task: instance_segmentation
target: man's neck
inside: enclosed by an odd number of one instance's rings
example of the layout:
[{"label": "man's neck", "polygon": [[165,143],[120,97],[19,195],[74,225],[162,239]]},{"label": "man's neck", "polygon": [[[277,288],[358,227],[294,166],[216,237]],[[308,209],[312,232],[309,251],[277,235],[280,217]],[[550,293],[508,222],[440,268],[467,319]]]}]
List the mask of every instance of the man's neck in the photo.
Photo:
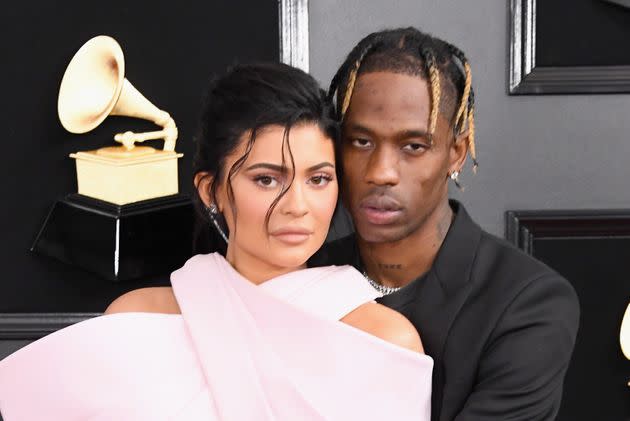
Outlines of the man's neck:
[{"label": "man's neck", "polygon": [[424,274],[430,269],[447,233],[453,218],[453,212],[446,200],[443,205],[439,206],[418,229],[408,236],[395,242],[367,242],[357,236],[360,254],[364,265],[364,269],[371,278],[386,286],[395,287],[402,287]]}]

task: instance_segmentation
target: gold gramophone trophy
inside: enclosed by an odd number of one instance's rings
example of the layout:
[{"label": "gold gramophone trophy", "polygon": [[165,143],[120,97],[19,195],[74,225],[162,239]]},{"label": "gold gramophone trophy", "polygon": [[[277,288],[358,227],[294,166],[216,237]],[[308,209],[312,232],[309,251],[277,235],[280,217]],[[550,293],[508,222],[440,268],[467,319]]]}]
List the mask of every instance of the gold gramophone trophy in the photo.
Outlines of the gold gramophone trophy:
[{"label": "gold gramophone trophy", "polygon": [[[623,317],[620,330],[620,344],[622,352],[627,359],[630,360],[630,304],[628,304]],[[628,382],[628,386],[630,386],[630,382]]]},{"label": "gold gramophone trophy", "polygon": [[[166,273],[182,264],[190,254],[191,243],[192,207],[189,199],[178,194],[177,160],[184,155],[174,152],[178,132],[174,121],[168,113],[158,108],[137,91],[125,77],[124,55],[120,46],[112,37],[98,36],[91,39],[80,48],[69,63],[60,86],[58,101],[58,114],[63,127],[70,132],[80,134],[94,129],[110,115],[133,117],[149,120],[162,127],[159,131],[141,133],[127,132],[116,134],[113,139],[121,145],[103,147],[96,150],[76,152],[70,155],[76,162],[78,193],[69,195],[54,204],[31,249],[83,268],[111,280],[131,279],[157,273]],[[165,139],[162,150],[137,144],[154,139]]]}]

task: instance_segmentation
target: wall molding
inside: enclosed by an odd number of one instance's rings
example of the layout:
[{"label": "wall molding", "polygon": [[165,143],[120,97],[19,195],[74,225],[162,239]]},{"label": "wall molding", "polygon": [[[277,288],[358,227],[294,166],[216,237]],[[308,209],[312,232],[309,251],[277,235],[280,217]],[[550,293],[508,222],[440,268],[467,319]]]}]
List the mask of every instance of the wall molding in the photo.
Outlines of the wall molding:
[{"label": "wall molding", "polygon": [[528,254],[533,254],[533,245],[534,239],[549,238],[577,238],[630,237],[630,209],[621,209],[617,210],[513,210],[505,212],[505,239]]},{"label": "wall molding", "polygon": [[101,315],[100,313],[4,313],[0,315],[0,340],[35,340],[61,329],[76,323]]},{"label": "wall molding", "polygon": [[279,0],[280,61],[284,63],[301,69],[306,72],[309,72],[309,27],[308,0]]},{"label": "wall molding", "polygon": [[630,93],[630,66],[626,65],[604,66],[564,66],[560,67],[546,66],[537,66],[536,61],[536,44],[537,40],[536,27],[537,12],[536,8],[537,0],[510,0],[510,56],[509,85],[508,90],[510,95],[533,94],[583,94],[606,93]]}]

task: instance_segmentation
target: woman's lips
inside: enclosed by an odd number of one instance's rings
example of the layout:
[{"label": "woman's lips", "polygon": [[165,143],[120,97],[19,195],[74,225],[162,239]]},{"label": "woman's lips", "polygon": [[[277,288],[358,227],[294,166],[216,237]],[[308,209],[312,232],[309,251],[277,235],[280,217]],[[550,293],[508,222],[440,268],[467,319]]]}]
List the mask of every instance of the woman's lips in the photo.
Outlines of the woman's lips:
[{"label": "woman's lips", "polygon": [[284,243],[291,245],[297,245],[302,243],[308,240],[312,233],[311,231],[306,229],[300,228],[281,228],[270,233],[273,237]]}]

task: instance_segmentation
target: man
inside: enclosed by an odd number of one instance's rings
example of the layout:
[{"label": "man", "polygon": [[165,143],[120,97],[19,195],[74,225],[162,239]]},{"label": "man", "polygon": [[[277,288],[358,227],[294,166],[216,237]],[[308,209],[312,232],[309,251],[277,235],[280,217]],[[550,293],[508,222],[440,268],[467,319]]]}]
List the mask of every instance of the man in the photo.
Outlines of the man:
[{"label": "man", "polygon": [[575,341],[579,317],[578,298],[569,283],[546,266],[478,228],[460,203],[448,200],[449,178],[459,186],[459,176],[468,153],[476,164],[474,145],[474,102],[469,65],[463,53],[454,46],[410,27],[371,34],[356,46],[331,82],[330,96],[336,96],[339,117],[342,122],[342,142],[343,200],[355,224],[356,234],[327,244],[314,259],[312,264],[353,264],[384,296],[378,301],[404,314],[419,331],[426,353],[434,358],[432,420],[553,420],[559,409],[564,378]]}]

